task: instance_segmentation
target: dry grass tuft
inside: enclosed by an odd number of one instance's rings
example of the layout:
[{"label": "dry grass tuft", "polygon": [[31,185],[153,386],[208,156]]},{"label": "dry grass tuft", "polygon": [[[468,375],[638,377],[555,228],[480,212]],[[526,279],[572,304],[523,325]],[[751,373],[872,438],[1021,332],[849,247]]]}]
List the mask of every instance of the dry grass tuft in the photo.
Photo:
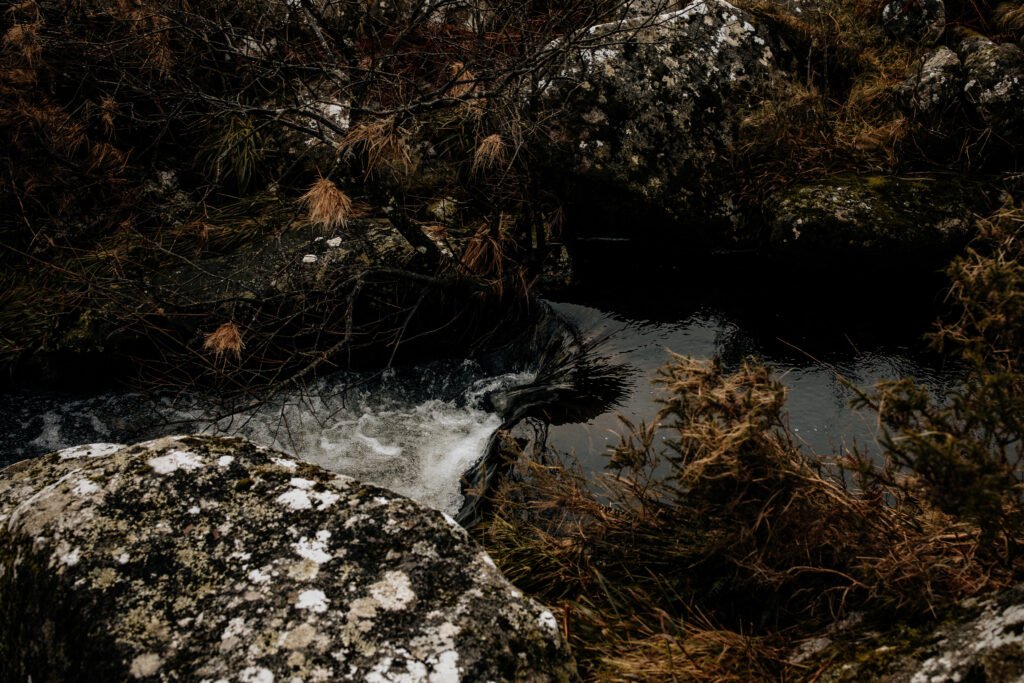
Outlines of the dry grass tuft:
[{"label": "dry grass tuft", "polygon": [[1024,31],[1024,4],[1013,2],[1005,2],[998,5],[994,12],[994,16],[996,24],[1001,30],[1011,32],[1019,32]]},{"label": "dry grass tuft", "polygon": [[449,72],[454,82],[448,91],[449,95],[454,98],[461,98],[470,94],[475,88],[476,75],[461,62],[454,62],[449,67]]},{"label": "dry grass tuft", "polygon": [[367,178],[378,174],[382,171],[388,170],[398,175],[409,175],[415,167],[410,148],[407,142],[408,132],[398,125],[394,115],[375,121],[361,123],[353,127],[339,145],[339,152],[360,148],[365,156]]},{"label": "dry grass tuft", "polygon": [[308,208],[309,221],[328,230],[339,228],[345,228],[352,213],[352,201],[332,180],[321,177],[311,187],[299,200]]},{"label": "dry grass tuft", "polygon": [[565,612],[565,629],[588,676],[596,680],[705,681],[785,680],[808,674],[806,666],[787,659],[796,641],[821,635],[834,620],[854,611],[919,618],[934,614],[953,601],[1007,581],[1007,574],[981,561],[984,542],[978,528],[927,506],[901,486],[888,487],[868,479],[854,492],[797,449],[785,424],[783,386],[762,366],[749,362],[730,374],[717,364],[676,356],[660,375],[664,406],[652,424],[629,424],[597,492],[578,470],[558,463],[519,462],[520,479],[507,481],[495,496],[496,516],[476,531],[510,579]]},{"label": "dry grass tuft", "polygon": [[503,164],[507,161],[507,147],[504,140],[500,134],[493,134],[483,138],[475,151],[472,168],[473,173],[478,173],[486,171]]},{"label": "dry grass tuft", "polygon": [[206,335],[203,345],[204,350],[211,351],[216,361],[220,363],[227,355],[232,355],[238,362],[244,345],[240,330],[234,322],[229,322],[223,324],[210,334]]},{"label": "dry grass tuft", "polygon": [[0,42],[4,46],[19,51],[25,62],[31,66],[42,50],[38,38],[38,34],[40,26],[38,23],[17,23],[5,32]]}]

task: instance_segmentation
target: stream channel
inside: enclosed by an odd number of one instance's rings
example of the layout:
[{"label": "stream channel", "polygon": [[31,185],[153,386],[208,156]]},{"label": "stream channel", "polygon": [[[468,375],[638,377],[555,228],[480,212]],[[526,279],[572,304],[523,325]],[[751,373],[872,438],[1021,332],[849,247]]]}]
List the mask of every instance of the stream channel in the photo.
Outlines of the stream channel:
[{"label": "stream channel", "polygon": [[[215,402],[193,395],[110,393],[89,396],[20,391],[0,395],[0,429],[5,436],[0,466],[57,449],[93,442],[129,443],[174,433],[215,433],[244,436],[261,445],[278,448],[329,469],[389,488],[455,516],[463,506],[462,480],[491,449],[495,431],[537,411],[523,404],[543,404],[543,414],[562,414],[544,429],[548,448],[576,455],[586,472],[601,472],[607,447],[618,443],[619,413],[633,421],[650,420],[658,408],[651,381],[672,352],[703,358],[719,357],[728,369],[752,354],[767,362],[787,385],[789,425],[809,455],[832,453],[854,445],[877,454],[875,416],[850,408],[851,393],[839,376],[866,388],[883,379],[912,376],[938,394],[960,374],[926,351],[922,337],[938,314],[942,277],[841,269],[781,277],[777,268],[735,258],[700,268],[627,269],[617,274],[580,272],[579,284],[546,303],[544,321],[533,334],[541,341],[479,359],[438,361],[414,367],[397,367],[382,373],[338,372],[297,393],[277,397],[249,410],[228,414]],[[610,381],[588,381],[594,367],[614,370]]]}]

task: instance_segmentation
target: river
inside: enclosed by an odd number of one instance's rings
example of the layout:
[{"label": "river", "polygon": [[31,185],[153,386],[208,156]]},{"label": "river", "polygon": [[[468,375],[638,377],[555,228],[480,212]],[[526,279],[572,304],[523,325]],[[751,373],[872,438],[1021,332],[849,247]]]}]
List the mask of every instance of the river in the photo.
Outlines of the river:
[{"label": "river", "polygon": [[[904,282],[901,290],[883,280],[863,286],[842,277],[834,281],[779,280],[760,287],[756,269],[710,279],[706,271],[662,269],[627,273],[625,277],[582,277],[583,285],[562,294],[563,300],[546,302],[560,329],[604,365],[619,369],[626,380],[615,402],[595,395],[588,415],[547,428],[547,447],[576,455],[586,471],[600,472],[608,446],[618,442],[619,413],[633,421],[649,420],[657,409],[657,391],[649,384],[672,351],[701,358],[719,357],[730,368],[751,354],[769,363],[788,388],[788,422],[809,455],[841,451],[855,443],[877,454],[875,417],[850,407],[851,392],[841,377],[865,387],[884,379],[913,376],[938,394],[959,375],[925,350],[921,337],[936,314],[935,282]],[[505,353],[482,360],[449,360],[373,373],[335,373],[297,391],[242,409],[227,410],[213,399],[187,394],[115,392],[89,396],[20,391],[0,395],[0,426],[5,436],[0,465],[65,447],[92,442],[128,443],[173,433],[202,432],[244,436],[262,445],[279,448],[327,468],[389,488],[454,515],[463,504],[460,478],[484,456],[497,429],[510,420],[510,408],[491,398],[537,382],[545,371],[520,353]],[[557,413],[557,402],[580,399],[541,387],[539,392]]]}]

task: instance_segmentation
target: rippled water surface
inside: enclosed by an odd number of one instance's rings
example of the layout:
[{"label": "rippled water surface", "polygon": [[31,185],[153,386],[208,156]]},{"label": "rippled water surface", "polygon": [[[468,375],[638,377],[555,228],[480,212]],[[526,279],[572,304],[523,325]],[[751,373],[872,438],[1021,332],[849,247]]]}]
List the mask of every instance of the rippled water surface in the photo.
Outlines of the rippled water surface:
[{"label": "rippled water surface", "polygon": [[491,438],[503,421],[484,404],[487,394],[531,380],[533,375],[525,372],[489,373],[472,361],[450,361],[385,372],[382,376],[339,373],[302,390],[226,416],[223,407],[195,396],[112,393],[86,398],[44,394],[10,394],[0,397],[0,426],[8,440],[0,464],[91,441],[129,443],[175,433],[199,433],[243,436],[258,444],[282,450],[328,469],[388,488],[454,515],[464,502],[459,480],[482,457]]},{"label": "rippled water surface", "polygon": [[[913,376],[938,394],[958,374],[925,352],[921,338],[935,316],[934,293],[942,285],[898,276],[888,281],[863,280],[864,272],[839,269],[820,278],[771,279],[751,269],[649,272],[641,267],[595,278],[551,305],[552,315],[538,329],[538,336],[587,342],[599,340],[592,351],[610,365],[624,367],[630,384],[619,403],[586,422],[549,426],[548,446],[576,454],[591,473],[603,469],[607,448],[619,441],[620,414],[632,421],[650,420],[657,410],[657,391],[650,382],[672,352],[703,358],[719,357],[726,367],[737,367],[746,356],[758,356],[774,369],[788,388],[788,414],[793,432],[809,453],[826,454],[856,445],[877,453],[875,417],[848,405],[853,394],[841,378],[866,388],[883,379]],[[113,393],[83,397],[38,393],[0,394],[1,465],[57,449],[92,442],[128,443],[178,433],[237,434],[339,472],[391,489],[454,515],[463,503],[460,479],[483,457],[496,430],[515,412],[500,395],[564,402],[565,386],[538,386],[539,353],[520,346],[514,361],[449,360],[373,374],[338,373],[303,389],[229,414],[221,404],[192,395]]]}]

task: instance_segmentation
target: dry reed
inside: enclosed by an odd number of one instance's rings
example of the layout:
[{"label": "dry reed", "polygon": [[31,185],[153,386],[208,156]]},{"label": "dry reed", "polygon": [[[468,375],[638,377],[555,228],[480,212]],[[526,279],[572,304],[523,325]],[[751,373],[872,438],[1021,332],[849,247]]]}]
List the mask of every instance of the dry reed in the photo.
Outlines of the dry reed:
[{"label": "dry reed", "polygon": [[338,228],[345,228],[352,213],[352,201],[332,180],[320,177],[300,199],[307,208],[310,223],[321,226],[327,230],[332,230]]}]

